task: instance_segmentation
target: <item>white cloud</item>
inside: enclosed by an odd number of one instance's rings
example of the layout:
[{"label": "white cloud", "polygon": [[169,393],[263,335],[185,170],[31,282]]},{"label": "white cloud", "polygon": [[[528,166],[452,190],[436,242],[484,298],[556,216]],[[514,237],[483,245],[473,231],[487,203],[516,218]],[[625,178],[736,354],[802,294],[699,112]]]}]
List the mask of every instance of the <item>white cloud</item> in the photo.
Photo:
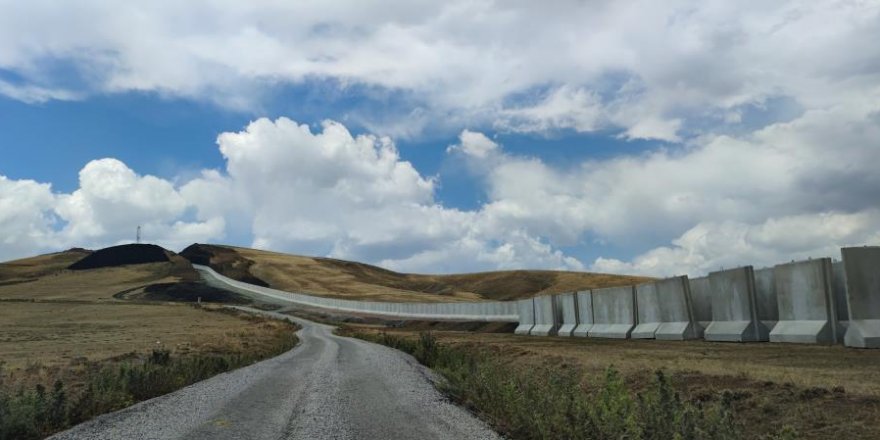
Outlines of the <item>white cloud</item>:
[{"label": "white cloud", "polygon": [[31,180],[12,180],[0,175],[0,259],[6,259],[26,255],[35,249],[44,248],[52,245],[52,238],[51,229],[54,223],[50,208],[55,204],[55,198],[51,191],[50,185],[37,183]]},{"label": "white cloud", "polygon": [[628,262],[607,258],[598,258],[590,268],[599,272],[649,274],[668,277],[677,274],[701,275],[716,270],[750,264],[757,268],[769,266],[791,260],[824,257],[840,258],[840,247],[880,243],[880,211],[873,208],[856,213],[848,214],[830,212],[771,218],[759,224],[748,224],[740,222],[699,223],[672,242],[673,246],[656,248],[637,256]]},{"label": "white cloud", "polygon": [[[406,109],[395,117],[367,112],[350,116],[381,133],[416,135],[420,127],[442,125],[459,114],[469,121],[517,131],[618,129],[624,137],[678,140],[686,133],[704,128],[694,121],[711,115],[720,123],[738,124],[729,116],[741,106],[760,103],[777,96],[789,97],[807,109],[816,109],[860,94],[860,88],[877,84],[880,30],[879,10],[874,2],[800,1],[771,2],[683,1],[594,2],[566,1],[551,5],[523,2],[388,2],[354,1],[346,3],[252,1],[156,1],[137,5],[95,0],[60,5],[53,1],[5,1],[0,4],[0,68],[22,79],[15,88],[5,82],[0,93],[24,100],[66,99],[87,93],[146,91],[210,101],[236,108],[260,110],[263,98],[276,85],[330,79],[342,89],[359,84],[381,93],[402,93],[407,99]],[[537,90],[546,90],[537,100],[527,99]],[[72,71],[79,80],[67,84]],[[416,124],[398,123],[407,116]],[[413,118],[413,107],[423,112]]]},{"label": "white cloud", "polygon": [[[391,111],[352,110],[345,118],[376,133],[414,136],[433,127],[460,132],[459,142],[446,150],[476,173],[487,202],[473,210],[451,209],[436,200],[437,177],[423,175],[401,157],[390,137],[351,134],[342,123],[325,122],[319,132],[287,119],[259,119],[239,133],[223,133],[217,140],[227,169],[208,171],[181,186],[135,172],[116,160],[98,160],[82,169],[80,189],[69,194],[54,193],[47,184],[0,178],[0,257],[65,244],[107,244],[126,239],[136,223],[169,243],[247,235],[257,246],[377,262],[399,269],[437,271],[526,266],[579,268],[582,264],[560,249],[589,246],[593,240],[636,251],[634,258],[599,258],[592,267],[656,273],[700,272],[722,266],[833,252],[837,245],[877,240],[880,176],[874,166],[880,150],[880,10],[875,2],[780,2],[676,1],[523,3],[519,2],[311,2],[154,1],[140,6],[93,0],[62,6],[48,1],[0,2],[0,94],[27,102],[84,98],[92,94],[150,91],[257,111],[274,86],[313,82],[390,103]],[[522,133],[600,132],[623,138],[668,141],[643,153],[555,166],[536,158],[511,154],[478,127]],[[776,102],[800,109],[798,114],[781,115]]]},{"label": "white cloud", "polygon": [[195,241],[215,240],[223,237],[225,222],[222,217],[214,217],[201,221],[186,221],[186,210],[193,208],[168,181],[151,176],[139,176],[120,161],[113,159],[102,159],[89,162],[80,172],[80,188],[69,194],[52,193],[50,185],[26,180],[11,180],[0,175],[0,235],[3,245],[0,249],[0,260],[28,256],[42,251],[57,250],[69,247],[101,247],[133,241],[137,225],[142,225],[144,239],[176,250]]},{"label": "white cloud", "polygon": [[53,100],[70,101],[80,99],[81,95],[77,93],[62,89],[56,89],[48,88],[32,85],[14,85],[7,81],[0,80],[0,96],[6,96],[16,100],[31,104],[38,104]]},{"label": "white cloud", "polygon": [[[514,228],[489,230],[481,212],[444,208],[435,199],[435,183],[433,178],[423,176],[408,162],[402,160],[391,139],[367,135],[353,136],[341,123],[325,121],[320,132],[313,133],[309,127],[286,118],[275,120],[259,119],[240,132],[221,134],[218,138],[219,147],[227,161],[226,175],[209,172],[185,185],[180,192],[198,207],[198,218],[247,212],[248,218],[238,224],[253,235],[253,245],[258,247],[380,263],[390,268],[428,272],[513,267],[582,268],[577,260],[563,255],[541,239]],[[480,133],[464,131],[461,136],[462,144],[449,148],[485,159],[499,146]],[[237,203],[218,204],[217,199],[233,200]]]},{"label": "white cloud", "polygon": [[[208,170],[180,187],[158,177],[138,175],[117,159],[90,161],[80,172],[80,188],[69,194],[55,194],[47,184],[0,178],[0,222],[6,258],[40,249],[111,244],[129,240],[135,224],[143,224],[149,239],[177,249],[193,241],[222,240],[225,236],[252,237],[254,247],[364,261],[404,271],[439,272],[516,268],[584,269],[663,275],[686,273],[693,275],[738,264],[765,265],[800,257],[836,255],[838,246],[876,243],[880,238],[879,178],[874,168],[880,134],[880,107],[876,95],[865,93],[858,102],[805,112],[801,117],[742,136],[705,136],[686,149],[656,151],[553,167],[537,158],[511,154],[484,134],[465,130],[447,152],[467,163],[478,176],[487,201],[475,210],[446,208],[436,199],[437,179],[422,174],[401,157],[391,138],[353,134],[339,122],[325,121],[318,132],[287,118],[255,120],[241,132],[218,135],[218,146],[227,163],[224,170]],[[565,250],[588,247],[594,241],[640,250],[632,259],[603,257],[586,266]],[[670,243],[648,250],[644,243]]]},{"label": "white cloud", "polygon": [[495,123],[496,128],[517,132],[537,132],[544,133],[558,130],[571,129],[580,132],[592,132],[608,123],[602,118],[607,118],[600,97],[594,92],[581,88],[573,89],[569,86],[564,85],[552,91],[535,105],[504,109],[499,112],[499,116]]},{"label": "white cloud", "polygon": [[446,153],[454,153],[459,151],[468,156],[479,159],[487,159],[489,156],[497,154],[499,145],[491,140],[485,134],[464,129],[459,136],[459,144],[449,146]]}]

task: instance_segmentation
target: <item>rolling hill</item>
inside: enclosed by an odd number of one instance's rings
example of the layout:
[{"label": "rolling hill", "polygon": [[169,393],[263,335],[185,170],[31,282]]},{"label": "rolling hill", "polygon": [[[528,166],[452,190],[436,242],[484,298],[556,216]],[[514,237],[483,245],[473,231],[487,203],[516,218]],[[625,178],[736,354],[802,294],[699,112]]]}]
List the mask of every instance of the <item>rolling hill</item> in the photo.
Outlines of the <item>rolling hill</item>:
[{"label": "rolling hill", "polygon": [[497,300],[513,300],[543,294],[548,294],[595,288],[636,284],[650,279],[644,277],[580,272],[521,270],[442,275],[427,275],[399,273],[367,264],[327,258],[299,256],[245,248],[217,245],[193,244],[179,254],[196,264],[208,265],[226,276],[243,281],[285,290],[339,298],[384,301],[419,302],[443,302]]},{"label": "rolling hill", "polygon": [[127,293],[137,296],[148,286],[159,284],[194,283],[199,280],[199,276],[187,260],[174,253],[153,245],[137,245],[132,244],[112,247],[96,251],[75,248],[66,251],[0,263],[0,300],[81,301],[113,301],[116,294]]}]

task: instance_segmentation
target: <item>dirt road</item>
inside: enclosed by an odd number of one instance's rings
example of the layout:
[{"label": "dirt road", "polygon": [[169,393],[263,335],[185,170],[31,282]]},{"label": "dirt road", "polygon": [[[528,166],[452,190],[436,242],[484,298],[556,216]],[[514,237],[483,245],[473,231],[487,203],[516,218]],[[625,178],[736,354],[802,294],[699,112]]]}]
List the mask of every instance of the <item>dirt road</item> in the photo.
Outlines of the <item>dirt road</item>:
[{"label": "dirt road", "polygon": [[135,405],[127,409],[100,417],[52,437],[56,439],[367,439],[493,439],[500,438],[482,422],[466,411],[448,402],[433,386],[431,373],[409,356],[392,349],[363,341],[332,335],[332,327],[299,319],[291,318],[304,328],[298,333],[301,342],[296,348],[278,357],[207,380],[170,394]]}]

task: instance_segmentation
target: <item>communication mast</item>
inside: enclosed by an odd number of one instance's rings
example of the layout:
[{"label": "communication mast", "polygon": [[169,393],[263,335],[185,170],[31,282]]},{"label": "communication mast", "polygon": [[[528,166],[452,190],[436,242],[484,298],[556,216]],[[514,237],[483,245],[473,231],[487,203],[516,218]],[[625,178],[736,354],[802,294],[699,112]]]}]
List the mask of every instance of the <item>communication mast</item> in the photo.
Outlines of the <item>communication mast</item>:
[{"label": "communication mast", "polygon": [[141,226],[139,225],[137,226],[136,239],[136,243],[139,244],[141,243]]}]

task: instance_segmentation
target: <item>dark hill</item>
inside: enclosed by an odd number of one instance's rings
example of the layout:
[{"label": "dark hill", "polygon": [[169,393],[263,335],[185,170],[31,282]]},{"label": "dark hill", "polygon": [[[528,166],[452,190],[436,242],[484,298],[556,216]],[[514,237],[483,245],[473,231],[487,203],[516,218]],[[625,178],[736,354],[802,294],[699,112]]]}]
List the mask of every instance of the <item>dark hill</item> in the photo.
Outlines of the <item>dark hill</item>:
[{"label": "dark hill", "polygon": [[71,265],[68,268],[72,270],[82,270],[138,264],[162,262],[169,262],[170,260],[168,253],[165,249],[159,246],[150,244],[127,244],[97,250]]},{"label": "dark hill", "polygon": [[264,287],[270,286],[267,282],[255,276],[251,273],[250,268],[255,262],[242,257],[233,249],[220,246],[206,245],[195,243],[182,250],[179,255],[187,259],[193,264],[208,266],[220,273],[228,277],[244,282]]}]

